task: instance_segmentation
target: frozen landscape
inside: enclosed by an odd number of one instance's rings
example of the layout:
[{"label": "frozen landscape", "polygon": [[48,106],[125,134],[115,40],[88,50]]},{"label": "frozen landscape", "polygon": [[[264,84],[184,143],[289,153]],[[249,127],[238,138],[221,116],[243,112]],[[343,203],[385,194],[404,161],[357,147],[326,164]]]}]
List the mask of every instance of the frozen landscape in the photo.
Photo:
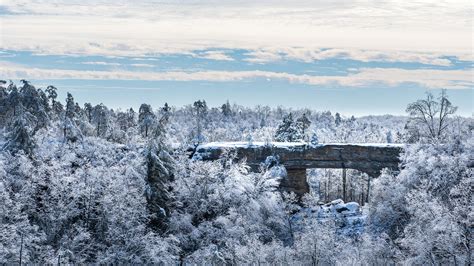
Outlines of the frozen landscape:
[{"label": "frozen landscape", "polygon": [[0,5],[0,265],[386,265],[473,265],[474,74],[472,1],[462,0],[431,1],[281,0],[1,0]]},{"label": "frozen landscape", "polygon": [[110,109],[103,105],[78,104],[70,93],[64,102],[58,99],[55,87],[37,88],[26,80],[19,84],[3,82],[0,91],[1,122],[0,185],[1,211],[0,258],[2,263],[82,263],[233,264],[361,264],[426,263],[469,264],[471,248],[471,234],[473,131],[473,119],[454,116],[455,108],[444,93],[432,99],[430,107],[436,116],[432,123],[426,123],[417,108],[429,101],[423,99],[409,105],[407,117],[385,116],[349,117],[306,109],[245,108],[236,104],[225,103],[217,108],[209,108],[204,100],[182,107],[140,105],[139,111]]}]

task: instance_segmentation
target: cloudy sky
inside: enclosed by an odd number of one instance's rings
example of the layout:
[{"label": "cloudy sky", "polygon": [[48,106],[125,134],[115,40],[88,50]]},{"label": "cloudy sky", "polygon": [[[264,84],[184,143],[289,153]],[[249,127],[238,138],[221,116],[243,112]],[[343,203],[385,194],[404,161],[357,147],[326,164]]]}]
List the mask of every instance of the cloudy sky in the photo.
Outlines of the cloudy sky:
[{"label": "cloudy sky", "polygon": [[129,1],[119,0],[1,0],[0,7],[0,79],[28,79],[38,86],[57,85],[63,98],[66,91],[71,91],[79,102],[103,103],[112,107],[135,107],[145,101],[157,107],[165,102],[178,106],[191,103],[198,99],[206,99],[211,106],[219,105],[227,100],[249,106],[260,104],[275,106],[308,107],[313,109],[338,111],[348,115],[383,114],[403,114],[406,104],[420,97],[427,91],[437,92],[444,87],[463,116],[473,115],[473,61],[473,4],[469,1],[362,1],[340,0],[301,1],[293,0],[274,1],[226,0],[178,0],[170,1],[148,0]]}]

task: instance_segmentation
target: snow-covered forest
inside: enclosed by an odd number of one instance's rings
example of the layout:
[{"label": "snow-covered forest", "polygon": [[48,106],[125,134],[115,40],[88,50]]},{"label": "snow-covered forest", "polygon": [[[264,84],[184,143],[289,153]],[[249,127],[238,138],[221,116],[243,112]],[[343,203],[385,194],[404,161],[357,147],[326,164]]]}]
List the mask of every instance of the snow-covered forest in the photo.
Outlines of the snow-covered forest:
[{"label": "snow-covered forest", "polygon": [[[69,92],[66,99],[59,99],[56,87],[38,88],[24,79],[20,84],[0,82],[0,264],[80,264],[84,263],[151,264],[218,264],[338,265],[431,264],[471,265],[473,245],[473,189],[474,119],[456,116],[455,103],[451,103],[446,92],[431,94],[407,106],[406,116],[344,116],[332,111],[260,106],[249,108],[227,102],[218,107],[209,107],[203,99],[182,107],[144,103],[138,109],[114,110],[102,104],[78,103]],[[190,159],[190,154],[199,144],[219,141],[270,142],[343,143],[405,143],[399,171],[384,170],[380,177],[371,180],[366,174],[350,169],[310,169],[307,174],[311,192],[300,199],[278,189],[279,181],[287,175],[283,166],[263,165],[258,172],[251,171],[244,161],[235,161],[230,154],[218,161],[206,162]]]}]

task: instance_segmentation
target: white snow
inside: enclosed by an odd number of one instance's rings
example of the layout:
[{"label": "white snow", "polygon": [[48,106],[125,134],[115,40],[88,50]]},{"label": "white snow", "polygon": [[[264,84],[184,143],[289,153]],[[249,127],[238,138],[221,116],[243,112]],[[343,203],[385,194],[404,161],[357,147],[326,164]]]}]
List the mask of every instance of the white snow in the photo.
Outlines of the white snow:
[{"label": "white snow", "polygon": [[338,199],[331,202],[318,206],[308,208],[304,208],[292,216],[292,220],[297,230],[301,228],[305,220],[310,219],[315,219],[322,222],[335,219],[339,232],[345,235],[359,234],[363,232],[367,219],[367,215],[363,213],[362,209],[357,202],[352,202],[344,203],[343,199]]},{"label": "white snow", "polygon": [[248,142],[212,142],[208,143],[199,145],[197,149],[211,149],[234,148],[243,148],[252,147],[256,148],[259,147],[268,147],[268,146],[280,148],[290,148],[311,146],[314,147],[319,147],[331,145],[343,146],[348,145],[354,146],[375,147],[398,147],[403,148],[405,144],[385,143],[321,143],[317,145],[311,145],[305,142],[272,142],[268,143],[262,142],[252,142],[251,146]]}]

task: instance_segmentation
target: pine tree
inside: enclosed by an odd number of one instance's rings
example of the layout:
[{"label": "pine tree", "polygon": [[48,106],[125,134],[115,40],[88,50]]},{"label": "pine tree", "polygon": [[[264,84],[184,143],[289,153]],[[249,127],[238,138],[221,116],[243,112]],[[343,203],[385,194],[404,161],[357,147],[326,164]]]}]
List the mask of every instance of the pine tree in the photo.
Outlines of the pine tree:
[{"label": "pine tree", "polygon": [[341,124],[342,120],[342,119],[339,113],[337,112],[335,115],[335,122],[336,126],[339,126]]},{"label": "pine tree", "polygon": [[64,138],[66,142],[71,142],[73,143],[80,139],[82,139],[82,135],[81,131],[77,126],[73,119],[69,118],[70,117],[65,117],[63,124],[63,128]]},{"label": "pine tree", "polygon": [[49,98],[51,102],[51,106],[54,106],[55,101],[57,97],[57,88],[53,86],[49,85],[51,86],[48,86],[46,90],[45,90],[47,94],[48,100]]},{"label": "pine tree", "polygon": [[21,150],[26,154],[30,155],[36,146],[34,138],[35,131],[34,130],[35,117],[26,111],[22,111],[22,113],[16,117],[12,127],[7,137],[7,141],[3,149],[9,150],[14,154]]},{"label": "pine tree", "polygon": [[74,97],[68,92],[67,94],[66,101],[66,117],[73,119],[76,115],[76,110],[74,101]]},{"label": "pine tree", "polygon": [[155,122],[156,117],[153,112],[151,106],[147,104],[142,104],[139,109],[139,117],[138,122],[140,126],[141,130],[145,137],[148,137],[149,132]]},{"label": "pine tree", "polygon": [[95,106],[92,111],[92,122],[96,124],[96,133],[98,137],[103,137],[107,133],[109,124],[108,117],[108,111],[106,107],[101,103],[101,104]]},{"label": "pine tree", "polygon": [[230,103],[229,102],[228,100],[226,103],[221,106],[221,110],[223,115],[226,117],[227,117],[231,116],[232,112]]},{"label": "pine tree", "polygon": [[314,146],[319,144],[319,140],[317,135],[316,132],[313,132],[313,133],[311,137],[310,144]]},{"label": "pine tree", "polygon": [[51,108],[49,104],[49,100],[47,95],[42,89],[38,89],[39,100],[40,104],[48,114],[51,110]]},{"label": "pine tree", "polygon": [[79,130],[76,125],[74,119],[76,115],[76,111],[75,104],[73,96],[69,93],[67,93],[66,104],[66,110],[64,119],[63,124],[63,132],[65,141],[69,141],[73,142],[77,141],[78,137],[78,132]]},{"label": "pine tree", "polygon": [[170,208],[172,196],[171,188],[169,184],[174,180],[174,161],[165,142],[166,135],[165,128],[165,120],[161,119],[159,123],[155,127],[153,131],[153,136],[149,143],[147,154],[147,185],[148,183],[147,196],[148,207],[152,217],[150,223],[151,227],[162,232],[166,230],[168,217],[170,213]]},{"label": "pine tree", "polygon": [[117,122],[119,126],[119,128],[125,132],[126,132],[131,128],[136,126],[135,113],[136,112],[132,109],[134,108],[130,108],[125,111],[127,112],[119,112],[117,115]]},{"label": "pine tree", "polygon": [[161,109],[162,118],[160,119],[164,119],[165,123],[166,122],[168,121],[171,114],[171,109],[168,104],[169,103],[165,103],[163,107]]},{"label": "pine tree", "polygon": [[275,140],[281,142],[293,142],[298,140],[301,139],[301,136],[297,126],[293,119],[292,113],[289,113],[288,115],[284,117],[282,122],[279,126],[276,132],[275,136]]},{"label": "pine tree", "polygon": [[7,90],[9,93],[8,100],[7,98],[8,108],[10,110],[12,110],[12,115],[14,118],[17,114],[17,109],[18,111],[20,104],[21,106],[20,98],[20,94],[16,85],[11,82],[8,87]]},{"label": "pine tree", "polygon": [[197,134],[194,139],[195,139],[196,144],[198,145],[204,141],[203,130],[203,120],[204,120],[207,113],[207,106],[206,101],[202,100],[203,101],[199,100],[195,102],[194,102],[193,106],[195,111],[197,124]]},{"label": "pine tree", "polygon": [[296,125],[298,129],[298,135],[296,138],[299,140],[304,140],[308,138],[306,138],[307,130],[311,124],[311,122],[307,117],[305,113],[298,119],[297,118]]},{"label": "pine tree", "polygon": [[84,106],[84,112],[87,119],[89,123],[92,123],[92,114],[93,108],[91,104],[89,103],[85,103]]}]

